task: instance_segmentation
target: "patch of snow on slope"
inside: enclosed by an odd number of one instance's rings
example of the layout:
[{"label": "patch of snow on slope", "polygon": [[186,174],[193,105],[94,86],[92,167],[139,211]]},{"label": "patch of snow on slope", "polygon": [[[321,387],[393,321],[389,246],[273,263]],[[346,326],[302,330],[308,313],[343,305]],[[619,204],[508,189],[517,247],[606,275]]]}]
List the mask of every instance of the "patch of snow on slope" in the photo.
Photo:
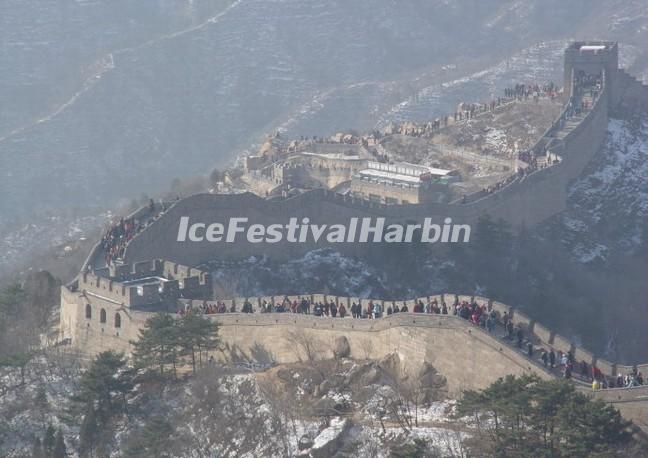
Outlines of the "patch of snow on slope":
[{"label": "patch of snow on slope", "polygon": [[586,171],[569,189],[568,209],[559,219],[559,236],[571,251],[574,258],[583,263],[606,260],[612,251],[633,252],[640,246],[642,232],[646,230],[645,223],[648,217],[648,125],[648,116],[625,119],[610,119],[608,126],[608,133],[605,145]]}]

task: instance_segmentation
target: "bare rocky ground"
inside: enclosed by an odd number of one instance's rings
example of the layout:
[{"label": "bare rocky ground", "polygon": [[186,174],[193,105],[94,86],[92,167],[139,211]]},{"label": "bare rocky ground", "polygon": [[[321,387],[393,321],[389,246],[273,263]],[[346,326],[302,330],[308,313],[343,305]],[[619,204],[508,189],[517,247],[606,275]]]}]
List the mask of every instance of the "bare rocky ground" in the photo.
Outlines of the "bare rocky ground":
[{"label": "bare rocky ground", "polygon": [[461,121],[443,128],[430,138],[395,135],[389,137],[383,142],[383,146],[393,160],[411,162],[460,171],[463,181],[457,184],[462,193],[471,193],[498,182],[508,176],[514,168],[513,159],[517,156],[517,152],[530,148],[559,114],[562,106],[558,98],[553,101],[543,98],[537,103],[530,99],[511,103],[491,112],[482,113],[470,120]]},{"label": "bare rocky ground", "polygon": [[[470,434],[470,428],[465,421],[453,418],[454,401],[446,398],[445,379],[429,366],[423,367],[420,373],[408,375],[402,373],[398,356],[393,354],[381,361],[344,359],[344,342],[339,342],[337,350],[340,357],[334,360],[313,361],[262,368],[239,364],[224,365],[208,364],[195,377],[185,373],[178,381],[141,380],[128,403],[128,414],[117,419],[108,447],[111,456],[121,456],[142,427],[152,417],[165,417],[174,428],[169,438],[170,454],[181,457],[256,457],[263,456],[344,457],[348,456],[369,457],[387,456],[391,447],[423,436],[430,441],[438,456],[465,456],[462,444]],[[0,373],[0,448],[2,456],[13,457],[29,456],[34,434],[42,434],[49,423],[63,430],[69,456],[77,456],[79,425],[68,424],[64,420],[81,373],[78,360],[51,353],[32,360],[26,367],[23,384],[19,371],[3,369]]]}]

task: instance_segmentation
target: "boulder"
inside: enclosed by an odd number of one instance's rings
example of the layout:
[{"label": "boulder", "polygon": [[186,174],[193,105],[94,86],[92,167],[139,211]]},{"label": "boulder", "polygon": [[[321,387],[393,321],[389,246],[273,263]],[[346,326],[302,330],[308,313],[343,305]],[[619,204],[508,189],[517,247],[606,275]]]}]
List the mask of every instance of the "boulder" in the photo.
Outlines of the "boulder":
[{"label": "boulder", "polygon": [[333,351],[336,359],[347,358],[350,356],[350,346],[348,340],[345,336],[340,336],[335,339],[334,347]]},{"label": "boulder", "polygon": [[364,371],[359,379],[359,386],[368,386],[378,382],[381,377],[381,373],[376,366],[369,366],[366,371]]},{"label": "boulder", "polygon": [[418,375],[418,379],[422,387],[424,387],[424,402],[430,402],[440,400],[445,398],[447,394],[447,382],[446,378],[437,372],[435,368],[426,362],[422,366]]},{"label": "boulder", "polygon": [[326,379],[319,384],[319,391],[318,391],[320,396],[327,394],[330,389],[330,384]]},{"label": "boulder", "polygon": [[400,379],[402,376],[402,370],[400,356],[396,353],[391,353],[382,358],[378,363],[379,368],[383,371],[388,374],[395,379]]},{"label": "boulder", "polygon": [[314,442],[312,438],[311,438],[307,435],[303,435],[299,440],[298,444],[298,448],[300,451],[309,449],[313,446]]},{"label": "boulder", "polygon": [[310,455],[314,458],[326,458],[334,456],[336,452],[340,449],[343,444],[345,435],[351,426],[351,422],[347,419],[343,418],[332,418],[328,427],[322,430],[316,438],[314,439],[312,448],[310,450]]}]

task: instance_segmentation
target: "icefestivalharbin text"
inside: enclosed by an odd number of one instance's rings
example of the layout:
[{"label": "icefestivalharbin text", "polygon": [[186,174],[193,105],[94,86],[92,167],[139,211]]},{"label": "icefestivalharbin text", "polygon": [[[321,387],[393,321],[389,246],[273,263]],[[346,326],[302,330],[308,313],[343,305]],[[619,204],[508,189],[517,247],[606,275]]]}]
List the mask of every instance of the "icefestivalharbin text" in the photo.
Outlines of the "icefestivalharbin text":
[{"label": "icefestivalharbin text", "polygon": [[450,217],[444,219],[443,225],[433,224],[431,218],[425,218],[422,224],[386,224],[385,218],[380,217],[350,218],[348,224],[311,224],[309,218],[289,218],[287,224],[249,224],[249,219],[245,217],[232,217],[226,223],[214,222],[209,224],[202,222],[192,222],[188,216],[182,216],[179,221],[177,242],[226,242],[231,243],[239,241],[242,236],[250,243],[277,243],[281,242],[298,243],[382,243],[409,243],[413,242],[434,243],[439,242],[466,243],[470,241],[471,227],[466,224],[453,224]]}]

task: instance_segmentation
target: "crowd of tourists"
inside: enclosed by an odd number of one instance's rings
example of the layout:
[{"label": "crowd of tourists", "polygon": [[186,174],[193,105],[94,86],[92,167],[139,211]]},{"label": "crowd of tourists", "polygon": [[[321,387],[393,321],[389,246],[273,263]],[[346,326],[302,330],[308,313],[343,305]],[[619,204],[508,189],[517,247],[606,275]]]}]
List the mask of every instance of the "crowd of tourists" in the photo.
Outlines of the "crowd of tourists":
[{"label": "crowd of tourists", "polygon": [[533,84],[518,84],[504,90],[504,97],[498,97],[486,103],[467,103],[463,102],[458,105],[457,109],[453,114],[444,116],[423,124],[419,124],[409,121],[403,122],[399,124],[390,124],[385,130],[384,135],[395,134],[399,134],[417,137],[424,137],[429,136],[443,127],[447,126],[451,120],[455,123],[465,120],[469,120],[482,113],[491,112],[497,108],[511,101],[518,100],[527,100],[530,98],[537,102],[543,97],[549,98],[553,101],[559,94],[559,88],[552,82],[545,85]]},{"label": "crowd of tourists", "polygon": [[506,98],[514,98],[520,100],[527,100],[531,97],[534,101],[538,101],[540,97],[544,96],[549,98],[553,101],[558,96],[559,88],[552,82],[544,85],[532,84],[517,84],[513,87],[505,88],[504,93]]},{"label": "crowd of tourists", "polygon": [[599,377],[599,379],[594,378],[593,384],[593,389],[612,388],[616,387],[619,388],[626,388],[640,386],[644,385],[644,381],[642,373],[633,368],[632,372],[625,375],[618,373],[616,378]]},{"label": "crowd of tourists", "polygon": [[126,245],[141,229],[141,225],[139,221],[133,218],[121,218],[118,222],[109,227],[101,240],[105,263],[109,266],[113,261],[123,257]]},{"label": "crowd of tourists", "polygon": [[116,222],[111,224],[106,230],[101,239],[101,248],[102,248],[106,265],[110,265],[115,261],[123,258],[126,246],[131,239],[145,228],[151,221],[166,210],[164,203],[160,204],[160,208],[156,207],[155,202],[151,199],[148,205],[148,213],[145,219],[141,220],[137,218],[121,218]]},{"label": "crowd of tourists", "polygon": [[418,123],[411,121],[405,121],[398,123],[390,123],[382,131],[374,130],[370,135],[360,136],[352,134],[337,135],[329,138],[314,136],[302,136],[297,140],[289,143],[279,148],[286,153],[293,152],[307,144],[320,143],[362,144],[369,147],[369,141],[378,141],[385,136],[398,134],[415,137],[429,137],[449,124],[472,119],[481,113],[492,112],[497,108],[511,101],[532,99],[537,102],[543,97],[549,98],[553,101],[559,95],[559,88],[551,82],[545,85],[533,84],[517,84],[509,88],[505,88],[503,97],[497,97],[486,103],[460,103],[454,113],[436,118],[424,123]]}]

